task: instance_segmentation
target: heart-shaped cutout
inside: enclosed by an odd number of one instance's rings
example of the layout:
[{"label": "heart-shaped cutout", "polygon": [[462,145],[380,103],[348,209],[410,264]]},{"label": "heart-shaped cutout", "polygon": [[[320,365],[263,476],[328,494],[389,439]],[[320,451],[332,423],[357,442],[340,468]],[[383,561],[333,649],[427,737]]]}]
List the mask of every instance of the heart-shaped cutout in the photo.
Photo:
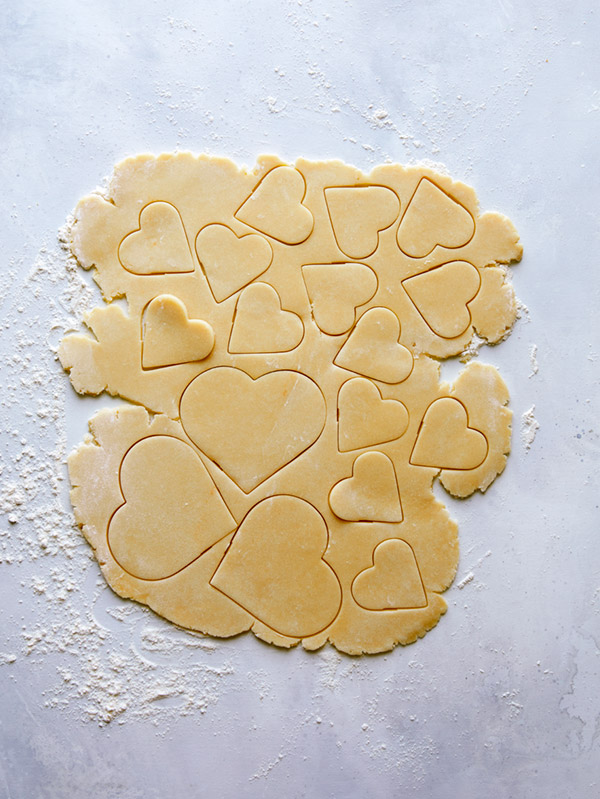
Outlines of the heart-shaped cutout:
[{"label": "heart-shaped cutout", "polygon": [[190,362],[203,360],[212,352],[214,345],[214,332],[210,324],[203,320],[189,320],[185,305],[176,297],[171,295],[159,295],[149,303],[144,316],[142,350],[142,365],[144,369],[149,369]]},{"label": "heart-shaped cutout", "polygon": [[290,496],[276,496],[264,500],[251,509],[236,533],[221,563],[210,581],[213,586],[232,599],[265,624],[282,635],[300,638],[314,635],[326,627],[335,619],[341,604],[341,588],[335,573],[322,557],[328,544],[328,531],[323,517],[313,506],[301,499]]},{"label": "heart-shaped cutout", "polygon": [[428,605],[426,594],[413,550],[408,543],[400,539],[388,539],[378,545],[373,554],[373,565],[359,573],[353,582],[351,590],[356,603],[365,609],[374,611],[422,608]]},{"label": "heart-shaped cutout", "polygon": [[394,468],[391,460],[382,452],[367,452],[358,456],[354,462],[352,476],[342,480],[333,487],[329,496],[329,504],[334,514],[345,521],[371,521],[396,523],[402,521],[403,516],[399,492]]},{"label": "heart-shaped cutout", "polygon": [[359,259],[372,255],[378,247],[380,232],[391,226],[398,216],[400,209],[400,201],[394,191],[387,187],[374,185],[369,186],[331,187],[324,190],[327,205],[332,226],[338,246],[343,253],[350,257]]},{"label": "heart-shaped cutout", "polygon": [[119,245],[118,256],[121,264],[127,271],[141,275],[186,273],[194,271],[194,265],[187,238],[181,217],[177,209],[169,203],[161,201],[149,203],[141,210],[139,220],[140,227],[126,236]]},{"label": "heart-shaped cutout", "polygon": [[293,167],[279,166],[268,172],[235,214],[236,218],[253,228],[285,244],[292,245],[301,243],[309,237],[313,229],[314,221],[313,216],[309,209],[302,204],[306,190],[306,183],[301,173]]},{"label": "heart-shaped cutout", "polygon": [[230,367],[218,367],[204,372],[193,380],[183,394],[180,406],[182,424],[190,439],[247,493],[302,453],[315,442],[323,430],[326,414],[325,400],[321,391],[313,381],[304,374],[286,370],[270,372],[254,380],[242,370]]},{"label": "heart-shaped cutout", "polygon": [[330,264],[311,264],[302,266],[302,272],[312,309],[314,320],[321,331],[330,335],[339,335],[348,331],[354,324],[357,307],[364,304],[374,296],[378,285],[376,274],[370,267],[359,263],[334,263]]},{"label": "heart-shaped cutout", "polygon": [[378,387],[369,380],[362,378],[354,378],[342,384],[338,396],[338,445],[341,452],[349,451],[395,440],[404,434],[407,428],[409,419],[408,411],[403,403],[394,399],[383,400]]},{"label": "heart-shaped cutout", "polygon": [[257,234],[248,234],[238,237],[233,230],[223,224],[210,224],[202,229],[197,235],[195,245],[198,258],[215,300],[221,302],[229,297],[266,271],[271,264],[273,253],[271,246],[265,238]]},{"label": "heart-shaped cutout", "polygon": [[421,258],[432,252],[436,246],[453,249],[466,245],[473,237],[475,230],[475,221],[470,212],[456,200],[427,178],[422,178],[406,210],[398,228],[397,237],[398,246],[407,255],[414,258]]},{"label": "heart-shaped cutout", "polygon": [[468,415],[465,406],[457,399],[446,397],[433,401],[428,408],[421,423],[419,431],[409,462],[415,465],[444,469],[467,470],[476,468],[481,465],[487,456],[488,442],[483,433],[468,426]]},{"label": "heart-shaped cutout", "polygon": [[304,336],[304,327],[299,315],[282,309],[280,297],[274,288],[265,283],[255,283],[244,289],[237,301],[233,325],[228,348],[230,353],[268,353],[287,352],[298,346]]},{"label": "heart-shaped cutout", "polygon": [[454,261],[415,276],[405,279],[402,283],[411,300],[431,330],[440,337],[451,339],[461,335],[468,329],[471,323],[471,316],[468,305],[478,294],[481,283],[480,273],[473,265],[464,261]]},{"label": "heart-shaped cutout", "polygon": [[120,468],[120,484],[125,503],[119,507],[110,520],[108,531],[108,542],[114,558],[121,567],[135,577],[146,580],[164,579],[183,569],[219,540],[235,530],[236,524],[202,462],[190,445],[174,437],[159,435],[139,440],[125,455]]},{"label": "heart-shaped cutout", "polygon": [[409,377],[413,367],[413,358],[411,352],[399,342],[401,329],[399,319],[390,309],[378,307],[369,310],[362,316],[334,360],[335,364],[348,370],[390,384],[402,382]]}]

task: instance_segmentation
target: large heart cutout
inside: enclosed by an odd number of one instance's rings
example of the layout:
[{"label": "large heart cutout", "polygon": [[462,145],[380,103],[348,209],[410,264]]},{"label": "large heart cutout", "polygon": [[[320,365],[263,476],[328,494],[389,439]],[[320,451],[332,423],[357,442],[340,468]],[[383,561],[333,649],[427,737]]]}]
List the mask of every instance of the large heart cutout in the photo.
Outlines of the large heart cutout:
[{"label": "large heart cutout", "polygon": [[257,234],[248,234],[238,237],[233,230],[223,224],[210,224],[202,229],[197,235],[195,245],[197,255],[216,302],[221,302],[231,296],[267,270],[274,256],[271,246],[265,238]]},{"label": "large heart cutout", "polygon": [[120,244],[118,254],[120,262],[126,270],[138,275],[164,274],[194,272],[194,265],[182,220],[176,208],[168,202],[157,201],[146,205],[141,211],[139,221],[140,228],[127,235]]},{"label": "large heart cutout", "polygon": [[394,191],[387,187],[374,185],[367,186],[337,187],[326,188],[324,192],[333,230],[338,246],[343,253],[352,258],[364,258],[373,254],[378,246],[380,232],[394,223],[400,210],[400,201]]},{"label": "large heart cutout", "polygon": [[120,468],[120,484],[125,503],[112,515],[108,530],[108,542],[114,558],[120,566],[135,577],[146,580],[162,579],[171,576],[189,564],[220,539],[235,530],[236,524],[202,462],[190,445],[174,437],[159,435],[139,440],[126,454]]},{"label": "large heart cutout", "polygon": [[388,308],[378,307],[369,310],[360,318],[356,326],[334,359],[335,364],[348,370],[390,384],[402,382],[410,375],[413,367],[413,358],[411,352],[399,342],[400,332],[400,323],[396,315]]},{"label": "large heart cutout", "polygon": [[420,608],[427,607],[428,601],[414,553],[409,544],[400,539],[389,539],[380,543],[376,548],[373,555],[373,565],[359,573],[353,582],[351,591],[355,600],[362,608],[375,611]]},{"label": "large heart cutout", "polygon": [[433,401],[426,411],[409,462],[415,465],[446,469],[469,470],[480,466],[486,458],[488,450],[488,441],[482,432],[468,426],[468,415],[465,406],[455,398],[446,397]]},{"label": "large heart cutout", "polygon": [[333,487],[329,496],[329,504],[334,514],[345,521],[371,521],[397,523],[402,521],[403,515],[395,472],[392,462],[386,455],[380,452],[367,452],[358,456],[354,463],[352,476],[342,480]]},{"label": "large heart cutout", "polygon": [[219,367],[207,371],[195,378],[186,389],[181,399],[180,412],[183,426],[190,439],[247,493],[290,462],[314,443],[323,430],[326,414],[325,400],[321,391],[311,379],[299,372],[283,370],[268,373],[254,380],[242,370],[230,367]]},{"label": "large heart cutout", "polygon": [[210,324],[203,320],[189,320],[185,305],[176,297],[171,295],[159,295],[149,303],[144,316],[142,351],[142,367],[148,369],[202,360],[211,353],[214,346],[214,332]]},{"label": "large heart cutout", "polygon": [[300,638],[313,635],[327,627],[335,619],[341,604],[341,590],[339,582],[330,566],[322,558],[328,543],[328,531],[323,517],[313,506],[301,499],[290,496],[275,496],[262,501],[248,513],[235,535],[230,546],[210,582],[216,588],[239,604],[255,617],[282,635]]},{"label": "large heart cutout", "polygon": [[395,399],[384,400],[377,386],[369,380],[362,378],[353,378],[342,385],[338,395],[338,445],[341,453],[394,440],[402,436],[408,426],[409,416],[405,404]]},{"label": "large heart cutout", "polygon": [[398,228],[397,237],[398,246],[407,255],[414,258],[421,258],[432,252],[436,246],[454,249],[464,246],[472,239],[475,231],[475,221],[470,212],[456,200],[427,178],[422,178],[406,210]]},{"label": "large heart cutout", "polygon": [[402,283],[411,300],[427,324],[437,336],[449,339],[462,335],[471,325],[471,316],[468,305],[478,293],[481,283],[480,273],[473,265],[464,261],[454,261],[412,277],[405,279]]},{"label": "large heart cutout", "polygon": [[301,173],[293,167],[280,166],[269,171],[234,215],[246,224],[285,244],[292,245],[305,241],[311,234],[314,223],[313,215],[307,207],[302,204],[306,190],[305,180]]},{"label": "large heart cutout", "polygon": [[298,346],[304,336],[304,327],[299,315],[282,309],[280,297],[275,289],[266,283],[255,283],[244,289],[237,301],[233,325],[228,348],[231,353],[266,353],[287,352]]},{"label": "large heart cutout", "polygon": [[354,324],[357,307],[364,304],[373,297],[377,289],[378,283],[375,273],[370,267],[359,263],[332,263],[330,264],[311,264],[302,266],[302,273],[311,305],[315,322],[321,331],[330,335],[339,335],[348,331]]}]

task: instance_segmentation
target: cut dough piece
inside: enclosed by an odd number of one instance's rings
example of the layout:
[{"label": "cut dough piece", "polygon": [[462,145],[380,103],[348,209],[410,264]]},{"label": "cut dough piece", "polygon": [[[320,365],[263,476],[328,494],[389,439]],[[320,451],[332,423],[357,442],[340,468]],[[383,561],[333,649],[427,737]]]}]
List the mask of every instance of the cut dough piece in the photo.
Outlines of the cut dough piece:
[{"label": "cut dough piece", "polygon": [[410,462],[415,465],[449,469],[473,469],[481,465],[487,456],[488,444],[486,437],[479,431],[469,427],[467,410],[461,402],[453,398],[445,397],[433,402],[425,413],[411,457]]},{"label": "cut dough piece", "polygon": [[194,265],[180,214],[174,206],[165,202],[152,202],[142,209],[139,220],[140,228],[127,235],[120,244],[118,252],[122,266],[128,271],[140,275],[150,275],[193,272]]},{"label": "cut dough piece", "polygon": [[287,245],[294,245],[305,241],[311,234],[314,222],[312,213],[303,203],[306,187],[305,181],[301,173],[292,167],[280,166],[272,170],[265,176],[235,214],[238,219],[252,227]]},{"label": "cut dough piece", "polygon": [[400,322],[393,312],[385,308],[373,308],[365,313],[359,320],[356,326],[334,360],[335,364],[353,372],[387,383],[399,383],[407,379],[413,369],[413,357],[410,351],[399,342],[400,334]]},{"label": "cut dough piece", "polygon": [[364,304],[373,297],[377,289],[377,278],[372,269],[361,263],[337,263],[333,264],[309,264],[302,267],[303,275],[311,305],[315,323],[322,332],[331,335],[339,335],[345,333],[354,325],[357,307]]},{"label": "cut dough piece", "polygon": [[371,185],[354,187],[332,187],[325,189],[325,196],[335,237],[341,252],[352,258],[362,259],[373,254],[378,247],[380,231],[391,226],[396,219],[400,209],[400,202],[397,195],[388,187]]},{"label": "cut dough piece", "polygon": [[245,288],[238,299],[228,350],[232,353],[274,353],[290,351],[298,346],[304,334],[303,322],[297,315],[281,308],[281,300],[275,289],[265,283],[256,283]]},{"label": "cut dough piece", "polygon": [[359,456],[354,463],[352,476],[341,481],[334,486],[330,494],[329,501],[331,509],[340,519],[351,521],[401,522],[403,518],[399,492],[393,465],[391,460],[381,452],[368,452]]},{"label": "cut dough piece", "polygon": [[475,231],[475,221],[467,209],[428,178],[423,178],[419,183],[399,225],[397,236],[398,244],[402,251],[413,258],[421,258],[432,252],[436,246],[454,249],[464,246],[471,240]]},{"label": "cut dough piece", "polygon": [[427,598],[413,550],[406,542],[400,539],[389,539],[378,545],[373,554],[373,565],[358,574],[352,585],[352,593],[356,602],[365,609],[376,611],[427,607]]},{"label": "cut dough piece", "polygon": [[329,625],[338,613],[341,602],[341,588],[335,573],[323,559],[328,541],[327,527],[321,514],[305,500],[290,496],[276,496],[262,501],[251,510],[240,526],[210,583],[281,635],[301,638],[315,634]]},{"label": "cut dough piece", "polygon": [[248,234],[238,237],[233,230],[222,224],[209,224],[198,233],[195,244],[197,256],[216,301],[221,302],[265,272],[271,263],[273,256],[271,245],[265,238],[257,234]]},{"label": "cut dough piece", "polygon": [[155,368],[195,361],[202,361],[212,352],[215,340],[213,328],[205,320],[189,320],[185,306],[178,298],[171,295],[160,295],[152,300],[146,310],[143,323],[142,364],[145,369]]},{"label": "cut dough piece", "polygon": [[160,435],[142,439],[127,452],[120,468],[120,484],[125,502],[111,518],[108,529],[108,541],[115,560],[133,576],[147,580],[162,579],[172,575],[188,565],[216,542],[235,530],[236,524],[199,457],[189,445],[176,438]]},{"label": "cut dough piece", "polygon": [[361,378],[353,378],[342,385],[338,397],[338,443],[340,451],[344,452],[395,440],[404,434],[408,426],[409,416],[405,405],[399,400],[383,400],[377,386],[369,380]]},{"label": "cut dough piece", "polygon": [[471,315],[468,305],[477,296],[481,283],[481,278],[478,270],[472,265],[463,261],[454,261],[435,268],[429,271],[404,280],[403,285],[413,303],[433,332],[444,338],[455,338],[465,332],[471,324]]}]

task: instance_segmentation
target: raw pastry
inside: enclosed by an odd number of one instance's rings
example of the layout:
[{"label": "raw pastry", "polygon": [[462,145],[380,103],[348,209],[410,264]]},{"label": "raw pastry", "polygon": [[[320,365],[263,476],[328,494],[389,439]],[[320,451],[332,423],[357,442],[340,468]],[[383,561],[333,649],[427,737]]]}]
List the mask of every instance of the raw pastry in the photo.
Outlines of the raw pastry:
[{"label": "raw pastry", "polygon": [[[521,259],[521,248],[512,222],[497,212],[480,214],[473,189],[423,167],[379,166],[368,175],[338,161],[286,163],[264,156],[250,172],[221,157],[168,155],[129,158],[117,166],[105,196],[93,193],[78,203],[70,246],[83,269],[93,268],[107,305],[90,310],[84,321],[90,331],[64,337],[59,357],[78,393],[96,395],[105,391],[126,401],[121,408],[100,411],[90,421],[90,437],[68,458],[75,514],[109,584],[122,596],[140,601],[180,626],[217,636],[231,636],[246,630],[273,644],[316,649],[328,641],[349,654],[381,652],[413,641],[435,625],[447,607],[441,595],[454,579],[458,555],[457,526],[431,491],[436,476],[455,497],[486,489],[503,469],[510,446],[511,414],[505,385],[494,367],[468,363],[453,385],[440,382],[438,360],[463,353],[475,334],[493,343],[507,335],[516,317],[515,299],[503,265]],[[127,313],[114,299],[127,298]]]}]

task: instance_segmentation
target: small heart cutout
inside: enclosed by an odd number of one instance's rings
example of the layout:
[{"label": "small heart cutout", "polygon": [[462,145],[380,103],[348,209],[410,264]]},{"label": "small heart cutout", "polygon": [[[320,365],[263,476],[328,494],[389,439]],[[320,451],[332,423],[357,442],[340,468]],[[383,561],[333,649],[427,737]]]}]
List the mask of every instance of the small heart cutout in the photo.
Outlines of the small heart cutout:
[{"label": "small heart cutout", "polygon": [[306,183],[301,173],[293,167],[280,166],[269,171],[235,214],[236,218],[259,231],[285,244],[292,245],[301,243],[309,237],[313,229],[314,223],[313,215],[307,207],[302,204],[306,190]]},{"label": "small heart cutout", "polygon": [[145,580],[158,580],[171,576],[191,563],[216,542],[235,530],[236,524],[202,462],[190,445],[174,437],[159,435],[139,440],[125,455],[120,468],[120,484],[125,503],[119,507],[110,520],[108,531],[108,541],[113,556],[119,565],[133,576]]},{"label": "small heart cutout", "polygon": [[202,229],[197,235],[195,245],[198,258],[215,300],[221,302],[231,296],[267,270],[273,258],[273,252],[268,240],[257,234],[248,234],[238,237],[233,230],[223,224],[211,224]]},{"label": "small heart cutout", "polygon": [[367,452],[358,456],[354,462],[352,476],[342,480],[333,487],[329,496],[329,503],[332,511],[338,518],[348,521],[369,521],[397,523],[402,521],[403,515],[396,477],[392,461],[382,452]]},{"label": "small heart cutout", "polygon": [[377,386],[369,380],[361,378],[355,378],[343,383],[338,395],[338,444],[340,451],[344,452],[395,440],[404,434],[407,428],[409,419],[408,411],[402,402],[393,399],[383,400]]},{"label": "small heart cutout", "polygon": [[181,422],[190,439],[247,493],[302,453],[316,441],[324,427],[326,415],[325,401],[322,392],[311,379],[299,372],[283,370],[270,372],[254,380],[242,370],[230,367],[218,367],[204,372],[193,380],[183,394],[180,405]]},{"label": "small heart cutout", "polygon": [[252,508],[241,524],[219,566],[210,581],[211,585],[239,604],[255,617],[282,635],[299,638],[313,635],[327,627],[335,618],[341,605],[341,590],[339,582],[332,569],[322,558],[328,543],[328,531],[323,517],[313,506],[301,499],[290,496],[275,496],[264,500]]},{"label": "small heart cutout", "polygon": [[212,352],[215,340],[213,328],[205,320],[189,320],[185,305],[176,297],[171,295],[160,295],[152,300],[147,307],[144,317],[142,349],[142,368],[149,369],[203,360]]},{"label": "small heart cutout", "polygon": [[371,185],[369,186],[337,187],[326,188],[324,192],[332,226],[338,246],[343,253],[350,257],[359,259],[372,255],[378,247],[380,232],[393,224],[400,212],[400,202],[397,195],[388,187]]},{"label": "small heart cutout", "polygon": [[462,335],[471,325],[471,316],[468,305],[478,293],[481,283],[480,273],[473,265],[464,261],[454,261],[415,276],[405,279],[402,283],[411,300],[427,324],[437,336],[449,339]]},{"label": "small heart cutout", "polygon": [[338,335],[347,332],[355,322],[356,308],[371,299],[377,290],[378,281],[374,271],[364,264],[356,263],[336,263],[332,264],[311,264],[302,266],[302,272],[312,309],[314,320],[321,331],[330,335]]},{"label": "small heart cutout", "polygon": [[139,229],[127,235],[119,245],[118,256],[122,266],[128,271],[140,275],[185,273],[194,271],[194,265],[182,220],[178,210],[170,203],[159,201],[148,204],[142,209],[139,219]]},{"label": "small heart cutout", "polygon": [[400,323],[396,315],[388,308],[378,307],[369,310],[361,317],[334,360],[335,364],[348,370],[390,384],[402,382],[410,375],[413,367],[413,358],[411,352],[399,342],[400,332]]},{"label": "small heart cutout", "polygon": [[478,430],[468,427],[468,414],[463,404],[454,398],[444,397],[433,402],[428,408],[421,423],[418,435],[409,462],[415,465],[446,469],[469,470],[480,466],[487,456],[488,444],[486,437]]},{"label": "small heart cutout", "polygon": [[421,258],[432,252],[436,246],[453,249],[466,245],[473,237],[475,230],[474,218],[467,209],[428,178],[422,178],[406,210],[398,228],[397,237],[398,246],[407,255],[414,258]]},{"label": "small heart cutout", "polygon": [[374,611],[422,608],[428,605],[426,594],[413,550],[408,543],[400,539],[388,539],[378,545],[373,554],[373,565],[359,573],[353,582],[351,590],[356,603],[365,609]]},{"label": "small heart cutout", "polygon": [[233,325],[228,348],[230,353],[266,353],[287,352],[298,346],[304,336],[304,326],[299,316],[289,311],[282,310],[280,298],[275,289],[264,283],[255,283],[244,289],[237,301]]}]

